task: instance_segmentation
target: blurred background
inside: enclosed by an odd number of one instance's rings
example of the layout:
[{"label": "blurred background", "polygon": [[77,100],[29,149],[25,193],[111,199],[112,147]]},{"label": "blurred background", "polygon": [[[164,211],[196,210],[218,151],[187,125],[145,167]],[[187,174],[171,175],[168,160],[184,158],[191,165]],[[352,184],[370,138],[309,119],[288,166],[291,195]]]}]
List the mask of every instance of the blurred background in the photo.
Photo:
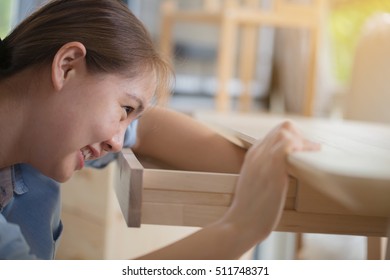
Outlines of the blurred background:
[{"label": "blurred background", "polygon": [[[311,33],[303,28],[292,28],[287,25],[281,27],[264,24],[257,28],[255,54],[250,56],[254,59],[254,72],[251,78],[251,90],[250,94],[253,99],[253,109],[274,109],[300,114],[304,111],[302,101],[308,65],[308,55]],[[320,36],[316,52],[317,60],[315,83],[316,87],[313,115],[328,117],[337,111],[337,103],[348,85],[355,48],[363,24],[369,17],[378,12],[390,11],[390,1],[382,0],[325,0],[324,10],[319,13],[324,17],[318,24]],[[219,43],[219,24],[215,22],[180,20],[173,25],[171,43],[174,67],[176,74],[176,81],[170,106],[183,111],[215,108],[214,99],[218,84],[216,75]],[[160,45],[163,26],[163,0],[127,0],[129,7],[146,25],[157,45]],[[0,0],[0,36],[4,37],[15,25],[46,0]],[[181,0],[176,2],[176,10],[203,10],[206,2],[218,3],[227,1],[209,0]],[[234,104],[242,89],[236,68],[229,85],[231,95]],[[265,10],[272,10],[273,0],[258,0],[256,6]],[[287,2],[309,4],[317,0],[283,0]],[[240,48],[246,48],[237,42],[236,53],[242,55]]]},{"label": "blurred background", "polygon": [[[251,112],[264,111],[302,115],[325,118],[343,118],[344,108],[350,86],[356,48],[364,26],[368,19],[380,12],[390,12],[390,0],[264,0],[248,1],[188,0],[170,1],[148,0],[129,0],[125,2],[134,13],[145,24],[157,46],[172,62],[176,75],[173,91],[167,101],[168,106],[190,115],[199,110],[215,110]],[[57,258],[130,258],[183,237],[197,228],[145,226],[141,229],[126,229],[118,209],[116,200],[110,190],[110,169],[98,173],[91,171],[69,183],[63,194],[65,231]],[[364,237],[304,234],[304,245],[298,257],[304,259],[365,259],[365,242]],[[244,258],[267,259],[287,259],[296,258],[296,235],[285,233],[273,233],[269,239],[249,252]],[[285,20],[270,20],[265,17],[264,22],[258,22],[253,29],[244,21],[236,31],[236,37],[229,41],[229,34],[222,36],[222,17],[227,8],[240,9],[246,5],[255,11],[272,13],[275,18],[281,17]],[[15,25],[45,1],[41,0],[0,0],[0,37],[4,38]],[[83,202],[75,203],[76,192],[86,184],[102,190],[103,194],[99,203],[93,203],[94,212],[85,214]],[[174,19],[173,14],[181,11],[207,13],[220,16],[215,19],[204,17]],[[121,225],[100,221],[102,215],[116,221]],[[283,3],[287,3],[289,10],[283,14]],[[118,237],[124,241],[118,242]],[[98,180],[92,178],[100,176]],[[224,56],[225,52],[231,55]]]}]

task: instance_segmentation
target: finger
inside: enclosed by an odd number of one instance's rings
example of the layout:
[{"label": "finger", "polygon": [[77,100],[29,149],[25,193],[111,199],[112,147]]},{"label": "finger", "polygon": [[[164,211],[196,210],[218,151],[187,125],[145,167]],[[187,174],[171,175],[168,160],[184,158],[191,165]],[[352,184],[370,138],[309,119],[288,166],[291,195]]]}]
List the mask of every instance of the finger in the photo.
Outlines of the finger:
[{"label": "finger", "polygon": [[293,142],[293,145],[289,147],[288,151],[298,151],[302,150],[309,151],[315,151],[320,149],[321,147],[320,143],[315,142],[306,138],[305,137],[298,127],[292,122],[288,120],[281,124],[281,128],[284,130],[288,131],[287,136],[291,138]]},{"label": "finger", "polygon": [[303,142],[303,144],[304,150],[309,151],[317,151],[321,149],[321,144],[317,142],[312,141],[308,139],[304,139]]}]

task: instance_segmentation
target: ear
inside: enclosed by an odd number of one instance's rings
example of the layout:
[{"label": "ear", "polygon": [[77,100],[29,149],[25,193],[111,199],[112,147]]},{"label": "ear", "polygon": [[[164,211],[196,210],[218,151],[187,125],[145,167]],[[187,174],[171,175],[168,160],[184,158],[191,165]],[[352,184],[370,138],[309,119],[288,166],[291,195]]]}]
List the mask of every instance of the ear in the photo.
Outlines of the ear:
[{"label": "ear", "polygon": [[61,47],[57,52],[53,60],[52,65],[51,72],[52,82],[54,87],[56,91],[60,91],[68,80],[75,74],[77,69],[85,69],[85,64],[86,48],[82,43],[78,42],[69,42]]}]

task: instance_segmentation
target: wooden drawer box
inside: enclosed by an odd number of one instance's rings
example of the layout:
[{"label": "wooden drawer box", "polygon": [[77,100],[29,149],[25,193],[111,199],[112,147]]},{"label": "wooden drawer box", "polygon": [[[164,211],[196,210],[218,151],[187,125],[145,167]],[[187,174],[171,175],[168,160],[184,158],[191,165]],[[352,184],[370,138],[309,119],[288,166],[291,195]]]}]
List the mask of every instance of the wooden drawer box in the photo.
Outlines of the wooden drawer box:
[{"label": "wooden drawer box", "polygon": [[[176,225],[185,226],[204,226],[215,221],[222,216],[231,204],[236,183],[238,178],[238,174],[211,173],[161,169],[157,168],[148,168],[129,150],[124,150],[117,160],[118,167],[116,177],[118,181],[115,184],[116,191],[123,214],[129,227],[138,227],[142,224]],[[295,204],[297,188],[295,179],[290,177],[288,194],[285,209],[290,210],[295,209]]]},{"label": "wooden drawer box", "polygon": [[[229,174],[170,170],[146,167],[130,150],[124,150],[116,162],[115,189],[120,207],[128,227],[138,227],[142,224],[188,226],[202,227],[215,221],[223,215],[232,202],[235,184],[238,178],[238,174]],[[331,213],[328,208],[333,207],[340,209],[339,205],[320,192],[314,196],[304,181],[298,181],[295,177],[290,176],[287,196],[281,219],[275,231],[318,233],[326,233],[373,236],[386,236],[386,218],[353,215],[344,211],[337,213]],[[324,204],[326,200],[328,204],[327,211],[317,212],[301,210],[305,206],[314,204],[319,205]]]}]

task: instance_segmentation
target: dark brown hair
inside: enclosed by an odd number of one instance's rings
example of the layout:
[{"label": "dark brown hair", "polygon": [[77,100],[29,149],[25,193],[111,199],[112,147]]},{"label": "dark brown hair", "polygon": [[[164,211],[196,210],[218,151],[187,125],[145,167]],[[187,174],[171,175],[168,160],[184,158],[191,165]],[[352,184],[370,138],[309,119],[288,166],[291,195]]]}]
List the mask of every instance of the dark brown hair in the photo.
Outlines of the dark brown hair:
[{"label": "dark brown hair", "polygon": [[155,71],[158,80],[157,85],[163,92],[169,88],[171,73],[170,67],[157,52],[147,31],[143,25],[120,0],[54,0],[44,6],[20,23],[7,37],[3,39],[0,58],[0,79],[10,76],[30,66],[46,65],[52,61],[56,53],[64,44],[74,41],[82,42],[87,50],[86,61],[89,73],[120,73],[132,78],[137,76],[145,71]]}]

